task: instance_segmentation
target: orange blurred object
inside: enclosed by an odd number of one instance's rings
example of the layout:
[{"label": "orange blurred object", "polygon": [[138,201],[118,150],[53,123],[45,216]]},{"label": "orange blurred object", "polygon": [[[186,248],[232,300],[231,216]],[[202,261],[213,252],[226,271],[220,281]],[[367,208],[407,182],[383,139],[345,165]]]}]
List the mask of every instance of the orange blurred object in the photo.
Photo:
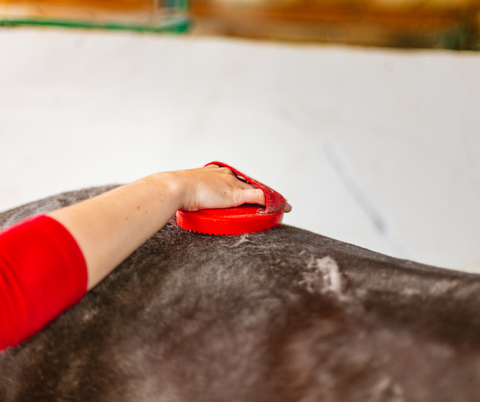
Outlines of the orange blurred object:
[{"label": "orange blurred object", "polygon": [[191,0],[191,11],[198,24],[195,32],[278,40],[307,41],[330,43],[343,43],[378,46],[413,47],[434,47],[458,49],[478,49],[478,33],[480,29],[480,0],[284,0]]}]

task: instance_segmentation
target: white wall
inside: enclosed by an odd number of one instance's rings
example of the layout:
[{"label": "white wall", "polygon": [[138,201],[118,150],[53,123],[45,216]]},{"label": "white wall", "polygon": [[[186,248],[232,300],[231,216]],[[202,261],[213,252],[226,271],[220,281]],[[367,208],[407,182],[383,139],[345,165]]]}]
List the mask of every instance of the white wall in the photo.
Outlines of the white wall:
[{"label": "white wall", "polygon": [[223,160],[283,193],[295,208],[284,222],[378,251],[440,266],[480,272],[480,137],[479,133],[480,77],[480,54],[424,51],[411,52],[318,46],[298,46],[230,40],[62,30],[4,29],[0,31],[0,211],[52,194],[81,187],[130,181],[155,171],[199,166],[212,160]]}]

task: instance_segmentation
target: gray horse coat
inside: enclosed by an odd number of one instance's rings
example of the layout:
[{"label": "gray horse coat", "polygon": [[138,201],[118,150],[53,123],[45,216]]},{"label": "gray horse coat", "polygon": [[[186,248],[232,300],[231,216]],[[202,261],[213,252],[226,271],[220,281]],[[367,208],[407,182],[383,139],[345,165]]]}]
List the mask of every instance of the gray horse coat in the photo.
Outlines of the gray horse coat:
[{"label": "gray horse coat", "polygon": [[[480,401],[480,276],[441,269],[389,257],[289,226],[282,226],[265,232],[235,237],[216,237],[192,233],[179,228],[173,219],[135,252],[78,304],[64,313],[34,337],[0,354],[0,401],[115,401],[209,401],[305,401],[439,402]],[[105,187],[61,194],[0,214],[0,227],[6,227],[30,215],[44,213],[99,194],[110,188]]]}]

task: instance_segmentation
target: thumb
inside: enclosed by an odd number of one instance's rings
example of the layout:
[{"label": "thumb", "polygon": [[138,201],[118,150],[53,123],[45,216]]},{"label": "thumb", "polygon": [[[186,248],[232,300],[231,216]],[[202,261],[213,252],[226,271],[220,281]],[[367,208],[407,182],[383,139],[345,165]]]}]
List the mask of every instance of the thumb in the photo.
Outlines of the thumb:
[{"label": "thumb", "polygon": [[239,205],[246,203],[250,204],[254,204],[265,205],[265,197],[263,191],[259,189],[243,189],[245,190],[241,190],[241,195],[240,193],[239,201],[242,203]]}]

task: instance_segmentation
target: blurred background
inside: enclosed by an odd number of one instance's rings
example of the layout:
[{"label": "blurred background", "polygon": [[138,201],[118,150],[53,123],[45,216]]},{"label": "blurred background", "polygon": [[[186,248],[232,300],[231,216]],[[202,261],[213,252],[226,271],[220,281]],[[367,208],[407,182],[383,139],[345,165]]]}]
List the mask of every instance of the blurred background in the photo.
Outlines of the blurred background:
[{"label": "blurred background", "polygon": [[478,106],[480,102],[479,0],[191,0],[148,1],[144,0],[52,0],[38,1],[0,0],[0,211],[63,191],[112,183],[124,183],[156,171],[196,167],[213,160],[222,160],[280,191],[295,208],[284,218],[286,223],[390,255],[459,270],[480,273],[480,142]]},{"label": "blurred background", "polygon": [[4,25],[53,24],[68,26],[93,26],[114,29],[124,28],[141,31],[185,31],[193,21],[193,33],[248,38],[303,42],[349,44],[371,46],[414,48],[479,49],[480,0],[189,0],[99,0],[0,0],[0,16]]},{"label": "blurred background", "polygon": [[378,46],[421,48],[478,49],[478,37],[480,1],[476,0],[192,0],[192,12],[197,18],[199,31],[225,35],[269,39]]}]

